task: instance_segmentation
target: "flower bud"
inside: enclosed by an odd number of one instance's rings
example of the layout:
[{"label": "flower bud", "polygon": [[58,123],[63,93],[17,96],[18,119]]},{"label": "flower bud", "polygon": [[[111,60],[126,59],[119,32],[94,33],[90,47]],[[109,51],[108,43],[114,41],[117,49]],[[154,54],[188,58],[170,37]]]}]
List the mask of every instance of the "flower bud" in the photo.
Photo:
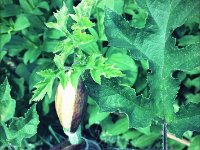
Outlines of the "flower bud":
[{"label": "flower bud", "polygon": [[65,88],[60,84],[58,86],[56,95],[55,100],[55,105],[57,114],[61,124],[63,127],[73,133],[76,131],[83,117],[83,113],[85,112],[87,97],[86,90],[85,92],[85,87],[82,80],[80,79],[78,83],[77,87],[73,87],[72,83],[69,80]]}]

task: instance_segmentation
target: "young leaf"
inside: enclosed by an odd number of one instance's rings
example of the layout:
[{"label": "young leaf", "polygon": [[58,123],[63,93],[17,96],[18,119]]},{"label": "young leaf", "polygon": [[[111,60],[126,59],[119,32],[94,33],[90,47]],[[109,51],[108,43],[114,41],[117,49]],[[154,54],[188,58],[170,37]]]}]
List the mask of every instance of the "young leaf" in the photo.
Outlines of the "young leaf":
[{"label": "young leaf", "polygon": [[69,77],[68,76],[65,72],[63,68],[62,71],[61,69],[57,75],[59,79],[62,86],[65,87],[66,87],[67,83]]},{"label": "young leaf", "polygon": [[9,120],[13,117],[15,112],[16,102],[15,100],[11,98],[10,94],[10,90],[11,90],[10,86],[8,82],[8,81],[7,77],[2,84],[0,86],[0,122],[5,122]]},{"label": "young leaf", "polygon": [[54,50],[54,53],[62,51],[61,52],[63,51],[67,53],[69,55],[72,53],[74,52],[72,52],[74,48],[73,45],[72,41],[70,39],[66,39],[62,41],[57,44]]},{"label": "young leaf", "polygon": [[71,28],[73,29],[71,30],[83,30],[93,27],[95,24],[90,21],[89,18],[84,17],[80,19],[79,19],[77,23],[73,24]]},{"label": "young leaf", "polygon": [[139,128],[140,127],[146,127],[150,125],[153,118],[153,114],[151,110],[150,111],[151,104],[150,104],[148,99],[141,96],[136,96],[135,92],[132,88],[128,87],[120,86],[119,83],[114,80],[108,81],[110,80],[103,79],[101,85],[95,84],[93,81],[89,80],[85,83],[88,89],[89,95],[97,102],[100,107],[101,111],[112,112],[118,110],[123,113],[124,113],[128,116],[129,120],[129,127]]},{"label": "young leaf", "polygon": [[130,50],[134,58],[139,60],[144,59],[148,59],[152,73],[148,75],[148,80],[151,92],[151,96],[150,98],[152,101],[154,110],[158,117],[165,119],[169,122],[173,121],[174,116],[174,112],[173,103],[179,88],[179,81],[172,78],[172,72],[175,70],[180,70],[187,71],[196,67],[199,66],[200,62],[199,44],[191,45],[185,48],[179,49],[175,46],[175,39],[171,35],[174,29],[182,25],[188,19],[194,15],[199,13],[199,8],[200,2],[193,0],[186,0],[174,1],[176,0],[168,1],[170,0],[162,1],[161,0],[155,1],[147,0],[144,2],[138,1],[139,4],[147,11],[149,15],[145,28],[140,30],[138,29],[131,28],[128,22],[119,15],[109,10],[106,11],[105,24],[106,30],[106,34],[108,38],[109,44],[112,46],[126,48]]},{"label": "young leaf", "polygon": [[79,6],[74,7],[74,8],[76,15],[73,15],[71,16],[73,20],[75,20],[77,23],[81,18],[85,17],[89,18],[91,14],[92,6],[94,6],[94,4],[95,4],[97,0],[85,0],[81,1],[78,5]]},{"label": "young leaf", "polygon": [[77,47],[84,44],[87,44],[95,40],[93,36],[84,32],[79,31],[81,30],[77,30],[73,32],[73,36],[74,42],[75,47]]},{"label": "young leaf", "polygon": [[74,64],[73,67],[73,71],[71,75],[71,79],[73,78],[72,82],[75,83],[76,78],[82,74],[85,70],[90,70],[90,73],[92,77],[95,82],[101,84],[101,76],[103,76],[107,78],[116,77],[121,77],[125,75],[123,73],[118,68],[113,65],[111,65],[107,63],[106,62],[107,59],[102,56],[100,55],[102,54],[93,54],[86,59],[85,54],[84,56],[83,54],[79,56],[81,57],[76,60],[79,63]]},{"label": "young leaf", "polygon": [[64,2],[63,5],[61,9],[55,13],[54,14],[55,17],[57,21],[56,23],[52,22],[50,22],[46,23],[47,27],[52,28],[54,28],[61,31],[61,32],[68,33],[67,27],[67,23],[69,15],[68,14],[68,10]]},{"label": "young leaf", "polygon": [[95,61],[95,66],[93,67],[92,68],[90,71],[92,77],[94,81],[100,84],[101,84],[101,76],[103,76],[107,78],[116,77],[121,77],[125,75],[120,71],[121,70],[113,65],[107,63],[106,61],[107,59],[101,56],[102,57],[97,57]]},{"label": "young leaf", "polygon": [[9,126],[8,126],[4,123],[0,123],[0,143],[2,143],[4,145],[8,145],[10,144],[14,146],[20,147],[23,139],[32,137],[34,135],[37,133],[37,127],[39,123],[39,117],[36,110],[36,104],[34,104],[25,114],[24,119],[23,117],[17,118],[13,118]]},{"label": "young leaf", "polygon": [[44,80],[39,82],[33,87],[37,88],[34,90],[34,94],[31,99],[31,101],[38,101],[43,99],[46,94],[47,93],[50,99],[52,92],[52,88],[55,78],[57,77],[55,72],[51,69],[47,69],[49,70],[46,70],[38,72],[39,75],[44,78]]}]

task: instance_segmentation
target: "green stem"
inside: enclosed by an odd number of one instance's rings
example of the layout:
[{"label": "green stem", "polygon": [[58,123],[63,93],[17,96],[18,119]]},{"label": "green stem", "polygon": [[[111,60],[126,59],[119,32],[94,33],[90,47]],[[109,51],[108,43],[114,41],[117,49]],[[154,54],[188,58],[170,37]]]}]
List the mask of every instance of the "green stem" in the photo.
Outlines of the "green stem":
[{"label": "green stem", "polygon": [[166,121],[164,118],[163,127],[163,150],[167,150],[167,126]]},{"label": "green stem", "polygon": [[83,139],[81,133],[81,126],[79,126],[79,127],[75,133],[71,133],[70,131],[63,129],[65,134],[67,135],[71,144],[73,145],[82,143]]},{"label": "green stem", "polygon": [[98,43],[100,50],[101,52],[103,48],[102,39],[101,41],[102,37],[102,33],[101,35],[102,28],[100,27],[102,27],[100,23],[100,16],[98,8],[96,9],[97,21],[97,25],[99,38]]},{"label": "green stem", "polygon": [[55,132],[50,125],[49,127],[48,125],[48,128],[53,137],[55,138],[58,143],[60,143],[60,141],[58,137],[57,137]]}]

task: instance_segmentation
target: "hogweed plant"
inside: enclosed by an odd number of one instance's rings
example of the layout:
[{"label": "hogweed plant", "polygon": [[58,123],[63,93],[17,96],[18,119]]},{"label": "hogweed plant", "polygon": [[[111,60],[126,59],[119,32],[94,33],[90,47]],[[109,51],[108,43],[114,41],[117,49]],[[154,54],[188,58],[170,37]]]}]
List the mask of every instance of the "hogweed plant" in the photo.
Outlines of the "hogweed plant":
[{"label": "hogweed plant", "polygon": [[[107,59],[103,56],[98,48],[97,41],[98,40],[96,36],[97,34],[93,28],[95,25],[90,19],[91,12],[97,1],[89,0],[85,0],[78,4],[78,6],[74,7],[75,14],[69,14],[65,3],[63,3],[63,7],[54,14],[57,22],[50,22],[46,23],[47,27],[56,29],[63,33],[64,39],[58,44],[54,50],[55,55],[54,62],[56,67],[42,71],[38,72],[39,75],[44,78],[44,80],[36,84],[34,94],[31,101],[38,101],[44,98],[45,94],[51,97],[52,91],[52,87],[55,79],[59,77],[60,84],[58,87],[56,96],[55,100],[57,113],[65,132],[69,137],[72,144],[77,144],[81,142],[80,130],[76,131],[79,127],[80,122],[82,119],[82,113],[84,112],[87,98],[81,79],[85,71],[89,71],[93,79],[96,83],[101,84],[101,75],[107,78],[116,77],[120,77],[124,76],[120,69],[113,64],[107,63]],[[68,59],[71,55],[73,62],[71,66],[65,66],[66,59]],[[68,28],[67,24],[69,19],[70,18],[75,22]]]},{"label": "hogweed plant", "polygon": [[[69,8],[64,2],[62,7],[54,13],[54,18],[51,18],[45,23],[47,30],[53,30],[59,32],[60,38],[55,48],[51,51],[54,57],[53,64],[44,70],[36,72],[42,79],[34,85],[33,95],[30,102],[39,101],[47,97],[55,97],[55,106],[57,114],[65,134],[69,136],[69,141],[74,145],[86,142],[85,147],[88,147],[88,143],[100,149],[98,146],[81,136],[81,123],[86,109],[86,105],[88,96],[96,101],[102,112],[111,112],[124,113],[128,118],[128,124],[129,128],[141,129],[147,127],[156,126],[160,127],[158,133],[163,132],[163,149],[167,150],[167,133],[173,134],[178,138],[182,138],[185,131],[200,131],[200,103],[192,103],[184,104],[178,108],[175,108],[175,103],[180,86],[181,81],[173,75],[175,71],[181,71],[188,72],[199,69],[200,65],[200,43],[195,43],[181,48],[177,46],[176,40],[173,36],[173,32],[187,21],[200,13],[200,1],[192,0],[136,0],[138,6],[127,0],[124,1],[124,6],[119,9],[116,5],[122,6],[120,1],[113,2],[116,9],[101,3],[104,0],[82,0],[77,6]],[[0,129],[0,142],[4,144],[8,144],[20,147],[23,138],[29,138],[35,134],[39,120],[36,110],[36,103],[29,109],[24,118],[19,118],[13,117],[16,105],[10,95],[10,88],[7,78],[0,87],[0,98],[5,101],[0,101],[1,120]],[[148,87],[146,94],[138,94],[133,87],[137,74],[137,66],[135,62],[142,62],[148,71],[146,80]],[[28,133],[24,124],[28,126],[33,126],[32,131]],[[140,7],[139,18],[133,10]],[[52,89],[58,81],[58,83],[56,95]],[[8,105],[14,109],[12,111],[7,110],[4,104]],[[123,13],[131,15],[131,20],[128,21],[126,17]],[[138,23],[137,18],[145,20]],[[10,120],[9,127],[5,124]],[[105,44],[107,40],[109,45]]]}]

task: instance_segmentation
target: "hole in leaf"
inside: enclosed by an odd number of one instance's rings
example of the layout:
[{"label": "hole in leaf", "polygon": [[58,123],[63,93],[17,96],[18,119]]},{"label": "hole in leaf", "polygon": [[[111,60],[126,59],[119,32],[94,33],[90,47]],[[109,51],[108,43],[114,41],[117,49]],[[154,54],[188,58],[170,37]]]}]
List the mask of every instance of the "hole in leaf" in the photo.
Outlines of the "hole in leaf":
[{"label": "hole in leaf", "polygon": [[125,14],[126,21],[127,20],[129,21],[132,20],[132,15],[130,15],[126,13]]}]

